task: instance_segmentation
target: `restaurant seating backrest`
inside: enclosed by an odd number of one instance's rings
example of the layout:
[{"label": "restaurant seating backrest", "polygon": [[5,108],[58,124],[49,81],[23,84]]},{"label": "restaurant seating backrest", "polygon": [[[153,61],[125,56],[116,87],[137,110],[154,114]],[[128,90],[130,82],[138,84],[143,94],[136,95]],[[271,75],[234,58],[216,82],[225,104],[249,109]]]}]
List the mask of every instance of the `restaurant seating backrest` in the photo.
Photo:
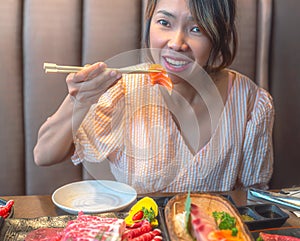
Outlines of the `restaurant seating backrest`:
[{"label": "restaurant seating backrest", "polygon": [[[49,1],[30,0],[26,1],[0,1],[0,83],[1,99],[0,108],[1,112],[0,123],[0,195],[37,194],[48,194],[52,192],[58,187],[67,183],[88,178],[81,166],[74,166],[70,161],[50,167],[39,167],[34,164],[33,157],[33,149],[35,145],[39,128],[48,117],[55,112],[67,93],[65,74],[45,74],[43,68],[43,62],[71,65],[81,65],[107,59],[123,51],[140,48],[141,20],[141,0],[135,0],[126,1],[120,0],[90,0],[86,1],[76,0],[53,0]],[[112,178],[108,170],[108,164],[101,165],[100,175],[104,178]]]},{"label": "restaurant seating backrest", "polygon": [[273,16],[272,39],[270,57],[270,81],[269,88],[274,100],[275,108],[276,112],[273,138],[274,140],[274,154],[275,158],[274,167],[274,172],[270,187],[276,189],[284,187],[300,186],[300,120],[300,76],[299,72],[300,60],[300,33],[299,29],[300,17],[299,11],[300,7],[300,0],[274,0]]},{"label": "restaurant seating backrest", "polygon": [[[50,62],[71,65],[82,65],[99,61],[104,61],[119,53],[141,47],[143,11],[145,0],[53,0],[49,1],[31,0],[24,1],[0,1],[0,8],[0,124],[0,195],[45,194],[50,194],[58,187],[70,182],[92,178],[113,179],[106,162],[94,169],[97,173],[89,173],[80,165],[75,167],[70,161],[50,167],[39,167],[34,164],[33,157],[33,149],[36,142],[38,130],[47,117],[54,113],[64,98],[67,92],[65,81],[65,74],[45,74],[43,70],[43,62]],[[274,90],[275,102],[283,112],[278,115],[284,119],[279,120],[275,130],[275,152],[280,161],[274,166],[282,167],[283,163],[288,163],[285,155],[291,146],[296,147],[291,154],[294,162],[297,146],[292,138],[287,140],[287,132],[293,134],[295,130],[283,124],[299,108],[299,97],[297,104],[288,98],[291,90],[295,93],[300,88],[292,81],[296,79],[295,72],[290,72],[287,62],[282,66],[279,59],[284,50],[290,46],[280,46],[288,41],[281,36],[281,31],[287,33],[285,26],[290,23],[280,14],[284,13],[296,23],[299,18],[293,19],[288,11],[290,5],[293,15],[300,3],[296,0],[274,0],[275,6],[285,5],[283,11],[276,7],[275,23],[275,42],[270,46],[268,27],[270,23],[268,12],[263,10],[271,10],[271,0],[238,0],[238,16],[237,20],[240,43],[237,58],[231,67],[245,74],[264,87],[269,88],[270,56],[275,67],[271,69],[272,92]],[[289,81],[294,85],[282,87],[282,80]],[[299,56],[296,51],[290,49],[288,53]],[[279,185],[278,179],[274,176],[274,185]],[[295,179],[290,179],[285,183],[294,184]],[[292,113],[286,104],[294,106]],[[282,101],[281,96],[285,97],[290,101]],[[288,172],[289,166],[281,176]],[[292,126],[296,128],[296,119]],[[283,126],[287,129],[282,133]],[[276,50],[281,47],[281,52]],[[299,39],[299,33],[295,36]],[[295,163],[290,162],[291,166]]]}]

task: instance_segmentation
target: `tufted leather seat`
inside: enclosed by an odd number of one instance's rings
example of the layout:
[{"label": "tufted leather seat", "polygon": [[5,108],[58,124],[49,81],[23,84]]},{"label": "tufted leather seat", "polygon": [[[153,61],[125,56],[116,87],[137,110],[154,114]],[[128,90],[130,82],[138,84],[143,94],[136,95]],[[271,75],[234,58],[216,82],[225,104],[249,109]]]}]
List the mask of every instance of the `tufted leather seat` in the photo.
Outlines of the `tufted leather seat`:
[{"label": "tufted leather seat", "polygon": [[[107,59],[124,51],[140,48],[144,0],[132,0],[128,1],[118,0],[54,0],[48,1],[28,0],[26,1],[1,1],[0,6],[0,121],[0,195],[49,194],[58,187],[70,182],[90,178],[113,179],[106,162],[101,164],[92,176],[81,166],[75,166],[69,162],[50,167],[37,167],[33,161],[33,148],[36,142],[38,129],[48,116],[55,112],[67,92],[64,74],[45,74],[42,69],[44,61],[72,65],[81,65]],[[299,33],[295,31],[299,17],[297,10],[300,6],[299,0],[273,0],[273,9],[271,0],[238,0],[238,16],[237,20],[240,43],[237,59],[231,67],[249,76],[263,87],[269,89],[273,95],[277,111],[274,136],[275,156],[275,170],[271,187],[300,185],[300,180],[297,176],[297,167],[299,171],[298,153],[297,148],[300,143],[299,132],[297,128],[300,117],[297,113],[300,105],[299,96],[297,92],[300,88],[299,76],[296,72],[299,62]]]}]

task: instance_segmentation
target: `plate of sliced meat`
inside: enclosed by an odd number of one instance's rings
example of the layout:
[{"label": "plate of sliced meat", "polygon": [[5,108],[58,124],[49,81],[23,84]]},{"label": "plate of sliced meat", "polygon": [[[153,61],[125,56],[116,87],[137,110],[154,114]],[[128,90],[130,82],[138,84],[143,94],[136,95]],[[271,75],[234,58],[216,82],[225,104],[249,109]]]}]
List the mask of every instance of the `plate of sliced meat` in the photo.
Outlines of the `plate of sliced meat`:
[{"label": "plate of sliced meat", "polygon": [[80,212],[78,215],[65,215],[54,217],[42,217],[26,219],[6,219],[3,226],[0,230],[0,240],[5,241],[59,241],[68,240],[77,241],[81,240],[121,241],[136,240],[169,241],[167,234],[162,226],[163,220],[159,217],[159,227],[153,227],[146,219],[134,226],[127,227],[124,219],[128,214],[128,212],[116,212],[86,215]]},{"label": "plate of sliced meat", "polygon": [[81,212],[88,214],[96,213],[100,213],[114,211],[119,211],[126,208],[136,200],[137,196],[137,192],[131,187],[123,183],[118,182],[114,181],[104,180],[85,180],[87,181],[74,182],[61,187],[56,190],[52,195],[52,200],[55,205],[66,212],[72,214],[77,214]]},{"label": "plate of sliced meat", "polygon": [[30,219],[10,219],[5,221],[4,225],[0,231],[0,240],[7,241],[43,241],[82,240],[120,240],[121,237],[125,229],[125,224],[123,219],[118,217],[113,213],[100,214],[96,215],[87,215],[79,212],[78,216],[66,215],[55,217],[42,217]]},{"label": "plate of sliced meat", "polygon": [[300,241],[300,228],[298,227],[283,227],[285,228],[281,228],[277,229],[277,228],[272,229],[258,230],[255,232],[253,232],[253,235],[256,240],[265,241],[271,241],[275,240],[280,241]]}]

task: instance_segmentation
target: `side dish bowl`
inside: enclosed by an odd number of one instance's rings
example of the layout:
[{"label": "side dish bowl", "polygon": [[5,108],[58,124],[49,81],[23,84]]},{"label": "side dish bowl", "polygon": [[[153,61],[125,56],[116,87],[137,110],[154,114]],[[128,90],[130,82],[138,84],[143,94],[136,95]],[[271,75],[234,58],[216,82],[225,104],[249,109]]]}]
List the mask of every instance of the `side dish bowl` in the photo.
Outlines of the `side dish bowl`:
[{"label": "side dish bowl", "polygon": [[289,215],[283,211],[278,207],[276,205],[270,204],[254,204],[256,205],[252,205],[242,206],[237,208],[238,210],[248,227],[250,231],[254,230],[270,228],[274,228],[282,226],[289,217]]}]

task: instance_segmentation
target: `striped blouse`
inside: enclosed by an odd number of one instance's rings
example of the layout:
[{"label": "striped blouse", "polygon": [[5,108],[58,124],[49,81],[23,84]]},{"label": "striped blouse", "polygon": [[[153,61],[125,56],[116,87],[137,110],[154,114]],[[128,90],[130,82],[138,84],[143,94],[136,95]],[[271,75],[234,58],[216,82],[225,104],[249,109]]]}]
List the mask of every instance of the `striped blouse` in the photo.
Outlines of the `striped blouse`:
[{"label": "striped blouse", "polygon": [[235,78],[224,106],[216,129],[207,144],[196,154],[191,153],[163,99],[158,85],[152,86],[149,82],[149,76],[144,74],[134,75],[123,75],[122,79],[102,96],[97,104],[93,105],[74,137],[75,152],[72,158],[75,165],[85,161],[90,162],[100,162],[108,157],[111,170],[117,180],[128,184],[134,187],[138,193],[163,192],[184,192],[188,190],[205,192],[210,191],[225,191],[253,186],[266,188],[271,177],[273,169],[272,132],[274,117],[274,110],[271,96],[264,90],[258,87],[247,77],[235,71]]}]

